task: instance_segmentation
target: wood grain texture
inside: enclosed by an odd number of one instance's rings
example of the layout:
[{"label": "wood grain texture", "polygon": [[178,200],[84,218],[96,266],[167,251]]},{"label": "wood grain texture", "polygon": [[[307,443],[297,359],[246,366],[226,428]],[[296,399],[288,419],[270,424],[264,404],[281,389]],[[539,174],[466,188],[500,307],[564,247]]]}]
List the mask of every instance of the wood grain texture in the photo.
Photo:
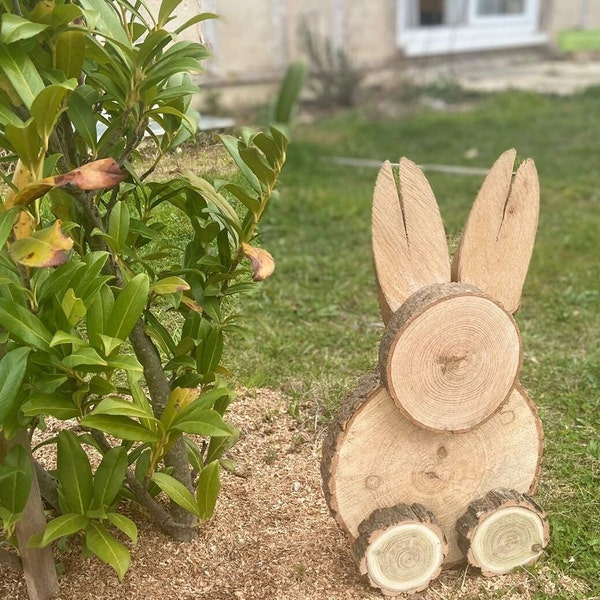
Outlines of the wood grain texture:
[{"label": "wood grain texture", "polygon": [[452,280],[475,285],[499,302],[512,314],[518,310],[522,291],[533,249],[539,214],[539,186],[536,168],[532,160],[528,159],[521,164],[513,180],[512,174],[516,151],[511,149],[500,156],[485,179],[472,208],[452,265]]},{"label": "wood grain texture", "polygon": [[470,564],[480,568],[483,575],[490,576],[507,573],[516,567],[529,565],[536,561],[549,541],[550,529],[547,515],[537,503],[528,495],[509,489],[496,489],[491,491],[482,498],[470,503],[465,513],[457,520],[458,545],[465,554]]},{"label": "wood grain texture", "polygon": [[380,291],[381,310],[384,321],[411,295],[419,289],[430,284],[450,281],[450,262],[445,232],[435,197],[427,180],[419,167],[406,158],[401,158],[399,166],[400,193],[390,162],[386,161],[381,168],[375,185],[372,213],[372,241],[376,277]]},{"label": "wood grain texture", "polygon": [[359,527],[359,536],[353,545],[353,553],[359,565],[359,569],[362,575],[367,575],[371,585],[382,590],[385,595],[396,595],[400,593],[413,593],[425,589],[433,579],[439,576],[448,548],[447,541],[433,514],[420,504],[399,504],[392,507],[375,510]]},{"label": "wood grain texture", "polygon": [[467,431],[489,418],[507,399],[516,384],[522,362],[522,344],[521,337],[513,317],[502,307],[473,286],[460,283],[431,285],[418,291],[395,313],[387,325],[380,345],[379,362],[382,381],[399,409],[405,417],[422,427],[436,431]]},{"label": "wood grain texture", "polygon": [[542,451],[542,429],[537,412],[522,388],[516,388],[507,402],[487,421],[479,427],[462,434],[438,433],[419,428],[402,415],[385,389],[375,386],[375,380],[371,374],[354,393],[349,396],[330,427],[323,446],[322,472],[325,495],[330,509],[340,527],[354,540],[359,536],[359,526],[376,508],[385,508],[401,503],[423,505],[435,515],[449,543],[449,551],[444,563],[447,567],[465,560],[457,544],[456,521],[466,510],[470,502],[485,495],[491,488],[509,488],[522,492],[533,493],[537,485]]},{"label": "wood grain texture", "polygon": [[329,485],[331,481],[331,475],[337,468],[337,462],[339,457],[338,445],[344,438],[347,426],[351,423],[354,413],[374,395],[380,393],[380,377],[375,371],[364,375],[359,379],[354,389],[346,395],[334,419],[330,422],[322,446],[321,472],[324,496],[332,514],[341,528],[345,529],[343,522],[337,519],[338,512],[337,501],[333,488]]},{"label": "wood grain texture", "polygon": [[[382,165],[375,186],[372,215],[373,254],[382,318],[386,325],[379,352],[380,381],[375,374],[366,375],[344,402],[324,439],[321,469],[325,499],[339,526],[349,536],[362,573],[368,575],[371,583],[389,595],[424,589],[440,568],[464,562],[464,551],[473,553],[470,561],[490,573],[516,562],[523,565],[548,537],[540,514],[524,506],[523,493],[534,493],[539,479],[544,434],[536,410],[518,381],[523,358],[522,339],[512,314],[518,309],[535,237],[539,208],[539,186],[534,161],[526,160],[512,177],[516,153],[511,149],[500,156],[485,179],[471,211],[451,268],[446,239],[436,199],[421,169],[405,158],[400,160],[397,180],[389,162]],[[491,506],[489,491],[503,489],[519,497],[521,504],[490,507],[483,521],[472,511],[478,497]],[[458,518],[466,532],[461,538],[455,527]],[[448,542],[447,554],[440,551],[443,536]],[[436,518],[441,535],[434,534]]]}]

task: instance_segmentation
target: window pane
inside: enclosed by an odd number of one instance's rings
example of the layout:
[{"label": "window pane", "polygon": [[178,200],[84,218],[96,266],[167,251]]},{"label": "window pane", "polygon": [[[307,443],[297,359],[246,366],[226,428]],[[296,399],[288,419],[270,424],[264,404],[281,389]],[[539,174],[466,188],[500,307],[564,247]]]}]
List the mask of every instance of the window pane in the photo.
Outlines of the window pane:
[{"label": "window pane", "polygon": [[468,5],[468,0],[419,0],[417,14],[416,25],[421,27],[438,26],[444,25],[447,26],[463,24],[466,22],[466,18]]},{"label": "window pane", "polygon": [[525,0],[478,0],[477,7],[477,14],[481,16],[512,15],[525,13]]},{"label": "window pane", "polygon": [[420,0],[419,5],[419,26],[428,26],[441,25],[443,22],[443,0]]}]

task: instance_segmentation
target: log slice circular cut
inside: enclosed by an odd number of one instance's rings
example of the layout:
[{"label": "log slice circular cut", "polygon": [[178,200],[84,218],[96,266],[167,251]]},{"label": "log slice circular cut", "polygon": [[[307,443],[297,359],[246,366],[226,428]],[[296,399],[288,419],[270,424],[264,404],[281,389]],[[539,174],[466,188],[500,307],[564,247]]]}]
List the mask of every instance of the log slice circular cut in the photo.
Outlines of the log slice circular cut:
[{"label": "log slice circular cut", "polygon": [[520,333],[512,315],[496,302],[473,286],[459,283],[429,285],[410,297],[392,317],[387,325],[380,347],[380,368],[383,381],[395,403],[405,416],[420,426],[435,431],[463,432],[478,426],[496,412],[507,399],[516,385],[522,362],[522,343]]},{"label": "log slice circular cut", "polygon": [[547,515],[531,497],[513,490],[500,489],[492,490],[483,498],[472,502],[465,513],[457,522],[458,544],[465,554],[469,563],[480,568],[483,575],[490,576],[508,573],[516,567],[530,565],[538,559],[549,540],[549,526]]},{"label": "log slice circular cut", "polygon": [[418,427],[398,410],[385,388],[378,384],[376,376],[368,375],[346,399],[331,424],[323,444],[322,474],[325,497],[338,524],[354,541],[359,535],[359,526],[375,509],[393,506],[400,503],[424,505],[434,514],[448,541],[449,551],[445,561],[446,567],[464,562],[464,556],[457,544],[456,522],[474,499],[481,498],[491,489],[508,488],[532,494],[537,486],[542,452],[542,427],[534,407],[520,386],[516,387],[507,402],[489,419],[479,427],[460,434],[435,432]]},{"label": "log slice circular cut", "polygon": [[432,514],[424,506],[417,504],[410,506],[402,503],[392,507],[375,510],[359,527],[359,536],[353,546],[353,552],[358,562],[361,574],[368,576],[371,585],[381,589],[384,594],[392,596],[402,593],[412,593],[423,590],[440,574],[448,548],[445,536]]}]

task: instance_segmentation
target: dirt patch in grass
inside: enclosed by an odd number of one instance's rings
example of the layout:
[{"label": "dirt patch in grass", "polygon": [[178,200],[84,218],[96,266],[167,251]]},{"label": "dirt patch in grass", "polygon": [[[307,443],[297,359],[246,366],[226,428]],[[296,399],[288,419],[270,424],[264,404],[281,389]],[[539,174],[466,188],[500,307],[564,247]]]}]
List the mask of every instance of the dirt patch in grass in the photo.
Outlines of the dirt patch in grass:
[{"label": "dirt patch in grass", "polygon": [[[379,592],[370,588],[358,575],[347,543],[330,516],[322,495],[319,469],[322,429],[315,430],[313,419],[304,422],[287,414],[287,399],[277,392],[262,390],[241,395],[232,408],[230,420],[244,431],[243,438],[229,454],[237,465],[236,474],[225,473],[215,516],[194,541],[184,544],[174,542],[147,523],[134,506],[128,514],[138,523],[140,531],[138,544],[132,548],[132,567],[121,583],[112,570],[93,558],[83,558],[76,543],[55,553],[64,570],[58,600],[367,600],[383,598]],[[585,586],[573,579],[558,577],[542,564],[534,573],[524,571],[504,577],[485,580],[469,569],[446,571],[427,591],[412,597],[421,600],[475,600],[481,598],[528,599],[540,592],[551,597],[575,597],[576,593],[585,594]],[[8,600],[27,600],[25,585],[18,573],[0,568],[0,598]]]},{"label": "dirt patch in grass", "polygon": [[230,177],[235,176],[236,170],[235,165],[223,145],[217,141],[216,137],[219,132],[201,132],[194,138],[162,156],[159,163],[154,167],[156,152],[154,143],[148,140],[143,143],[139,149],[139,159],[133,162],[134,168],[138,175],[151,171],[149,181],[166,181],[178,177],[184,176],[190,173],[204,177]]}]

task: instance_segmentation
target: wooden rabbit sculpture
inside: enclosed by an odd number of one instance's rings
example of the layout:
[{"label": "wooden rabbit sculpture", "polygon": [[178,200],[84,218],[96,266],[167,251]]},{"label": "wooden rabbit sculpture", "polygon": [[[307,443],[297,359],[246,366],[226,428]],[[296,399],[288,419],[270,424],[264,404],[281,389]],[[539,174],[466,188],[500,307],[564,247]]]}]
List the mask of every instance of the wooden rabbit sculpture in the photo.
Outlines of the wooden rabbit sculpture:
[{"label": "wooden rabbit sculpture", "polygon": [[486,575],[501,574],[536,560],[549,538],[547,517],[529,495],[534,492],[539,479],[543,432],[536,410],[518,380],[523,354],[521,336],[512,315],[518,308],[537,228],[539,201],[537,172],[532,160],[526,160],[512,177],[516,152],[510,149],[499,158],[487,175],[473,206],[452,265],[437,203],[425,176],[413,162],[402,158],[399,167],[400,194],[390,162],[382,166],[375,187],[372,218],[373,254],[385,329],[379,352],[379,375],[368,374],[347,398],[330,427],[323,446],[322,474],[325,497],[338,525],[350,536],[361,573],[368,575],[371,584],[389,595],[423,590],[443,569],[468,560]]}]

